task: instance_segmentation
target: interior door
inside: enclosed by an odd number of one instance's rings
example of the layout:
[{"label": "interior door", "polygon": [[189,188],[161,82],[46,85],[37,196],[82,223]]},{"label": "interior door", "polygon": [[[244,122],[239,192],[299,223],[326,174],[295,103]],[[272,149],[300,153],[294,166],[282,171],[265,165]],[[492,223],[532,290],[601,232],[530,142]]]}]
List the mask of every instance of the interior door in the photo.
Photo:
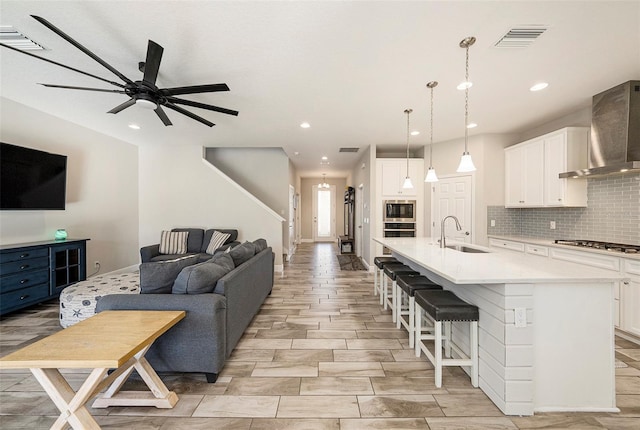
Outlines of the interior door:
[{"label": "interior door", "polygon": [[295,250],[295,214],[296,210],[295,197],[295,188],[291,185],[289,185],[289,205],[288,228],[288,257],[292,256]]},{"label": "interior door", "polygon": [[432,237],[435,239],[440,238],[441,222],[443,218],[449,215],[453,215],[457,217],[462,227],[462,231],[457,231],[453,220],[447,220],[445,227],[445,231],[446,237],[458,241],[470,243],[473,242],[473,213],[472,202],[473,192],[472,185],[473,183],[471,175],[463,175],[443,178],[433,184],[432,193]]},{"label": "interior door", "polygon": [[336,241],[336,205],[335,200],[336,186],[331,184],[329,188],[321,188],[314,184],[312,188],[313,199],[312,203],[313,223],[313,239],[315,242],[330,241]]}]

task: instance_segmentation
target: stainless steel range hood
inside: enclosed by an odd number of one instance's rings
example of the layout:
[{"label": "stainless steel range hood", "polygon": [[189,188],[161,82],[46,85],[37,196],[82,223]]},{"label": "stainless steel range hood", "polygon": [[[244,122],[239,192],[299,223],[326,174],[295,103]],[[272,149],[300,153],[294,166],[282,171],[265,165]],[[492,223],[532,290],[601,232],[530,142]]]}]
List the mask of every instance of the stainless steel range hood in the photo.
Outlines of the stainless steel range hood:
[{"label": "stainless steel range hood", "polygon": [[593,96],[591,134],[589,149],[589,168],[560,174],[559,178],[582,178],[599,176],[636,170],[640,172],[640,81],[629,81]]}]

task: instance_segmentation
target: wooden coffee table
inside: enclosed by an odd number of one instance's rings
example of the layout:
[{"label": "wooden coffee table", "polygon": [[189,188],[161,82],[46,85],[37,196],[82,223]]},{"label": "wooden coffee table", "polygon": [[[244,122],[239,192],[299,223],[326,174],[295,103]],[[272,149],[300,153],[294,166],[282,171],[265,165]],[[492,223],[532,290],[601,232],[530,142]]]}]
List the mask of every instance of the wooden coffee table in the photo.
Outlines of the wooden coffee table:
[{"label": "wooden coffee table", "polygon": [[[178,400],[177,394],[168,390],[144,356],[154,341],[161,335],[185,317],[185,311],[105,311],[96,315],[4,357],[0,358],[0,369],[13,368],[29,368],[35,377],[62,413],[51,428],[63,430],[68,422],[74,429],[101,429],[84,405],[106,387],[106,391],[94,401],[92,408],[104,408],[110,406],[154,406],[158,408],[172,408]],[[75,393],[58,369],[94,368],[78,391]],[[118,391],[135,368],[149,388],[150,392]],[[108,375],[109,368],[117,370]]]}]

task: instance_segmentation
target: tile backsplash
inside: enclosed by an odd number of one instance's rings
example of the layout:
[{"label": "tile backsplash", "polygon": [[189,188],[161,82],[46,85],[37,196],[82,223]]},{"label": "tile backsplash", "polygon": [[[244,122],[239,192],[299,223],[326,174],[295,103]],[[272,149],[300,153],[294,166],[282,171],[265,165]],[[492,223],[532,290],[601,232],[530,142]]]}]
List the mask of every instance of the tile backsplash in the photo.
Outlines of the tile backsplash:
[{"label": "tile backsplash", "polygon": [[[517,236],[550,239],[579,239],[605,241],[640,245],[640,173],[629,173],[588,179],[588,208],[535,208],[507,209],[502,206],[489,206],[487,210],[487,231],[489,235]],[[556,221],[556,230],[550,229],[550,221]],[[491,220],[496,220],[496,226],[491,228]]]}]

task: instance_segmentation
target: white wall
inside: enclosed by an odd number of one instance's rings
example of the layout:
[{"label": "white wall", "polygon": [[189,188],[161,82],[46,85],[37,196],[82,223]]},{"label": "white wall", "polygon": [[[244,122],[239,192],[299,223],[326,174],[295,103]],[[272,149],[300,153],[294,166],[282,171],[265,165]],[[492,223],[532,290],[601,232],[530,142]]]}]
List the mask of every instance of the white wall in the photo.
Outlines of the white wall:
[{"label": "white wall", "polygon": [[255,198],[242,190],[203,158],[203,148],[193,145],[155,146],[151,144],[140,147],[139,179],[140,187],[140,245],[158,243],[161,231],[177,227],[221,228],[238,228],[240,241],[252,241],[258,238],[265,238],[276,254],[276,265],[283,265],[282,255],[283,251],[282,230],[285,226],[276,213],[265,206],[259,204]]},{"label": "white wall", "polygon": [[87,244],[87,274],[93,273],[93,261],[100,261],[102,273],[136,264],[139,260],[138,233],[138,147],[39,111],[5,98],[0,98],[0,139],[4,142],[59,154],[67,155],[67,188],[66,211],[0,211],[0,244],[12,244],[53,239],[56,228],[66,228],[70,238],[86,238],[91,239]]},{"label": "white wall", "polygon": [[[375,174],[375,164],[370,163],[371,153],[373,152],[375,157],[375,146],[369,146],[363,152],[361,156],[356,163],[348,178],[348,185],[353,187],[357,190],[361,183],[363,187],[361,192],[356,191],[356,196],[360,196],[363,200],[362,204],[356,200],[356,207],[362,207],[362,215],[363,221],[361,229],[356,229],[355,234],[362,234],[362,259],[366,261],[369,265],[373,265],[373,257],[371,254],[372,245],[371,240],[371,203],[374,199],[375,191],[372,186],[371,177],[372,169]],[[358,219],[356,219],[356,225],[358,225]],[[359,214],[357,208],[355,213]]]}]

